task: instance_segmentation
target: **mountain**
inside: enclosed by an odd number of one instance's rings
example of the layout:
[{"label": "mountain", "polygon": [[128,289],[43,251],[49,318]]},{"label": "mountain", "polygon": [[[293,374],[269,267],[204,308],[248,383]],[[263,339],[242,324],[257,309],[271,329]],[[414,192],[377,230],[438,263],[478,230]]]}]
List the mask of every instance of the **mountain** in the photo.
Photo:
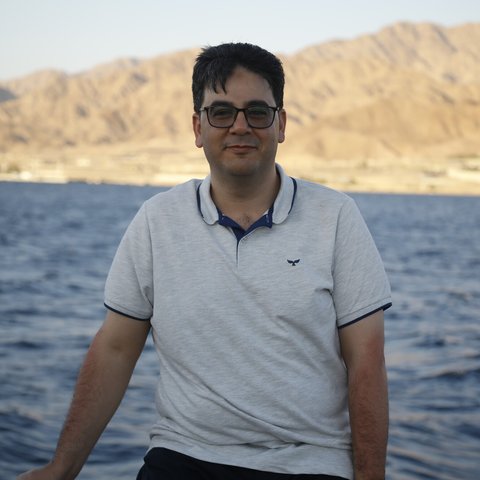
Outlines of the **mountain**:
[{"label": "mountain", "polygon": [[[374,34],[361,36],[352,40],[339,40],[311,46],[291,55],[281,55],[286,74],[285,107],[288,113],[287,138],[280,151],[286,158],[308,159],[307,164],[329,160],[371,161],[404,158],[480,158],[480,24],[469,24],[448,28],[432,24],[397,23]],[[198,49],[145,59],[121,59],[72,76],[56,71],[44,71],[0,84],[0,154],[8,155],[58,151],[91,151],[96,148],[135,151],[149,145],[163,145],[156,153],[168,151],[172,155],[187,151],[195,157],[191,127],[191,70]]]},{"label": "mountain", "polygon": [[402,23],[385,29],[374,35],[363,36],[351,41],[332,42],[303,50],[286,63],[289,80],[289,101],[291,113],[299,127],[295,134],[300,136],[299,143],[307,150],[328,158],[360,156],[365,157],[412,155],[466,155],[480,152],[480,23],[448,29],[428,24],[417,25]]}]

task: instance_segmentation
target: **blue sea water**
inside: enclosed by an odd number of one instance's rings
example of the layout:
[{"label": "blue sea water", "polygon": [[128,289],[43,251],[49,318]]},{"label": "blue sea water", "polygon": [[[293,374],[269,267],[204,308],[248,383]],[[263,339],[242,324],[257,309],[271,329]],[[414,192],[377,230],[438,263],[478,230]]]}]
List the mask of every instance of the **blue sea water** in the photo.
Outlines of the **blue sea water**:
[{"label": "blue sea water", "polygon": [[[465,197],[353,194],[368,223],[383,258],[392,285],[394,306],[386,312],[386,355],[389,378],[391,424],[388,455],[388,479],[428,479],[449,480],[480,479],[480,197]],[[68,184],[63,185],[0,183],[0,480],[13,479],[17,473],[47,461],[51,456],[68,406],[78,370],[92,337],[104,319],[103,283],[121,235],[142,202],[160,189],[151,187]],[[127,480],[135,477],[148,444],[148,430],[153,419],[154,385],[157,369],[155,353],[150,339],[141,357],[122,405],[97,445],[79,478],[84,480],[103,479]]]}]

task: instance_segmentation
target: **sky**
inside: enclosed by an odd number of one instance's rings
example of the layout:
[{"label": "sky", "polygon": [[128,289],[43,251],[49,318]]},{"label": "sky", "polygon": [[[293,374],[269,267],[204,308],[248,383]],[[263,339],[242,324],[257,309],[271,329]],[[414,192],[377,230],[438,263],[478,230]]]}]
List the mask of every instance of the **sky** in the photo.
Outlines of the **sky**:
[{"label": "sky", "polygon": [[101,64],[127,57],[146,59],[162,54],[224,42],[237,41],[255,43],[275,53],[292,54],[308,46],[332,40],[351,39],[364,34],[374,33],[384,27],[400,21],[436,23],[448,27],[470,22],[480,22],[480,0],[238,0],[234,2],[209,0],[0,0],[0,81],[16,78],[39,70],[52,68],[75,74]]}]

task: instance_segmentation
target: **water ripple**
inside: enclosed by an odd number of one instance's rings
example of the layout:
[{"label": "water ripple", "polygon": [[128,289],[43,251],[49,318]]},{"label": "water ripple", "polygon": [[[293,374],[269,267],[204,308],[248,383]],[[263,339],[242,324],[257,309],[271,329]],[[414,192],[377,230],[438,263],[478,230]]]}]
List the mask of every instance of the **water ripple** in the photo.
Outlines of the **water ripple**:
[{"label": "water ripple", "polygon": [[[474,480],[478,478],[480,425],[480,288],[480,198],[384,195],[354,195],[377,242],[392,284],[395,307],[386,312],[386,356],[389,375],[390,412],[391,418],[387,479],[392,480]],[[155,193],[157,189],[115,186],[0,184],[0,320],[3,326],[0,344],[0,480],[11,479],[20,471],[45,462],[50,458],[68,406],[78,369],[88,346],[103,317],[103,282],[121,235],[143,200]],[[154,418],[154,380],[158,372],[156,355],[149,339],[121,407],[95,449],[79,480],[113,478],[120,480],[134,478],[148,444],[148,430]]]}]

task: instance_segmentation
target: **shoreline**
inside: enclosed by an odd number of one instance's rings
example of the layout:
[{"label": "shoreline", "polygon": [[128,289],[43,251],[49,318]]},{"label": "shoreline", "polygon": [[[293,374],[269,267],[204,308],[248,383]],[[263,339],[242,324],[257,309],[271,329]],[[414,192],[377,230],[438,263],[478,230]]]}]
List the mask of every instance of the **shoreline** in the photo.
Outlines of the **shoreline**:
[{"label": "shoreline", "polygon": [[[51,183],[57,184],[78,182],[93,184],[103,184],[171,187],[194,178],[202,179],[209,173],[208,164],[200,150],[178,145],[174,148],[162,145],[158,146],[118,145],[100,149],[83,149],[30,152],[16,152],[0,153],[0,181],[9,182]],[[333,159],[319,158],[305,153],[279,152],[277,160],[289,175],[345,192],[429,195],[480,196],[480,156],[453,158],[428,158],[406,157],[391,158]]]},{"label": "shoreline", "polygon": [[[463,185],[438,186],[427,188],[418,184],[418,188],[412,188],[412,185],[405,185],[397,184],[393,189],[379,184],[373,185],[370,181],[368,185],[356,182],[355,185],[339,182],[323,182],[310,177],[291,175],[295,177],[347,193],[390,195],[446,196],[467,197],[480,197],[480,184],[470,185],[468,189]],[[85,178],[61,178],[57,176],[41,175],[31,175],[0,174],[0,183],[23,183],[42,184],[61,185],[79,183],[91,185],[103,185],[145,187],[163,187],[170,188],[195,178],[202,179],[207,175],[199,172],[197,175],[177,174],[158,175],[155,182],[142,180],[118,181],[106,179],[96,180]]]}]

